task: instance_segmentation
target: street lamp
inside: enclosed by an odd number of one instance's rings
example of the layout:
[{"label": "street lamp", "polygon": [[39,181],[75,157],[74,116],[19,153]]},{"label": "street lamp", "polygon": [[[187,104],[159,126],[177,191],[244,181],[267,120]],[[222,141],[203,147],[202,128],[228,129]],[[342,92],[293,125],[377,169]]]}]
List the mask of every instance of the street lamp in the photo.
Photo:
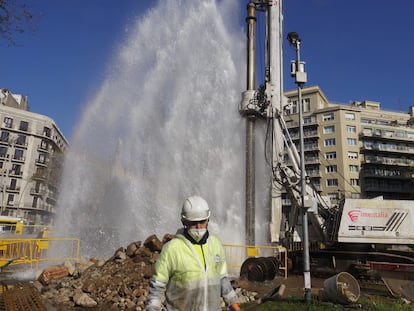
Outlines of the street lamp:
[{"label": "street lamp", "polygon": [[304,144],[303,121],[303,114],[302,91],[303,86],[307,81],[307,75],[304,69],[305,62],[300,60],[300,47],[301,41],[297,32],[289,32],[287,38],[291,46],[295,47],[296,53],[296,61],[291,61],[291,76],[295,78],[295,82],[298,87],[298,100],[297,102],[299,113],[300,155],[301,201],[302,221],[303,235],[302,239],[303,249],[303,262],[304,284],[304,296],[305,302],[309,304],[311,301],[311,287],[310,264],[309,248],[307,207],[305,205],[305,200],[307,200],[306,187],[306,176],[305,165]]}]

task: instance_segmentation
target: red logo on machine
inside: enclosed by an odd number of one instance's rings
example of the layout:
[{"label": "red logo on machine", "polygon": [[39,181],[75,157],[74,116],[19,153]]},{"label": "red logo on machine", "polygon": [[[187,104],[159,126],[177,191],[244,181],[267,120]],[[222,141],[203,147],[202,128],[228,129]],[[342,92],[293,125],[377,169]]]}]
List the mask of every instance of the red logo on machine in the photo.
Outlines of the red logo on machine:
[{"label": "red logo on machine", "polygon": [[351,210],[347,213],[350,218],[352,222],[357,222],[359,217],[370,218],[387,218],[389,217],[387,213],[385,212],[380,211],[380,212],[365,211],[359,210]]},{"label": "red logo on machine", "polygon": [[357,221],[359,216],[361,215],[361,211],[359,210],[352,210],[348,212],[348,216],[349,216],[352,222],[356,222]]}]

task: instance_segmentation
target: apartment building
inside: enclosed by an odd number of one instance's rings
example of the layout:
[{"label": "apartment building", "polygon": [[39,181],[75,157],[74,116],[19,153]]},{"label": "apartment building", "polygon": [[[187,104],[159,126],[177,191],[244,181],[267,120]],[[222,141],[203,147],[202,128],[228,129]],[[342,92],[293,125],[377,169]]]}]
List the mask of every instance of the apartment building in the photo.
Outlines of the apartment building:
[{"label": "apartment building", "polygon": [[68,146],[68,142],[53,120],[46,116],[35,113],[29,111],[27,96],[12,94],[8,89],[0,89],[0,119],[1,123],[0,136],[0,202],[1,214],[11,216],[25,218],[30,224],[43,225],[52,224],[56,209],[56,203],[58,192],[60,176],[63,164],[63,155]]},{"label": "apartment building", "polygon": [[[307,174],[314,185],[322,195],[328,196],[334,200],[345,198],[371,198],[382,195],[386,199],[414,199],[414,126],[414,109],[410,108],[409,112],[396,112],[381,110],[379,102],[368,101],[354,102],[347,104],[334,104],[329,101],[318,86],[313,86],[302,89],[305,163]],[[299,120],[297,96],[297,90],[284,92],[291,102],[291,107],[285,111],[285,119],[289,130],[295,143],[299,148]]]}]

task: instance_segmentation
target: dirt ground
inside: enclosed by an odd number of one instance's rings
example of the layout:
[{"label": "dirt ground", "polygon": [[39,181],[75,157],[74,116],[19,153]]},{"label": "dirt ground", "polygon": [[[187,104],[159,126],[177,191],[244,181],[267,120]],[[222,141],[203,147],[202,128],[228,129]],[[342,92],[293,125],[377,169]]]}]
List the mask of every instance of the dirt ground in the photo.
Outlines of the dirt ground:
[{"label": "dirt ground", "polygon": [[[253,292],[256,292],[261,299],[272,294],[282,284],[286,287],[282,298],[287,298],[292,297],[296,298],[303,297],[304,291],[304,281],[302,275],[295,275],[291,274],[288,278],[278,277],[271,281],[260,282],[250,282],[245,280],[239,279],[233,281],[233,285]],[[385,286],[376,284],[362,286],[360,289],[360,298],[361,298],[371,301],[380,301],[386,303],[391,303],[396,300],[388,291]],[[312,289],[311,288],[312,298],[317,298],[320,293],[320,290],[324,288],[324,281],[327,279],[316,277],[311,277]],[[69,308],[55,306],[55,307],[48,306],[48,311],[70,311],[68,310],[85,311],[87,310],[92,311],[108,311],[104,308],[84,308],[78,307],[67,309]]]},{"label": "dirt ground", "polygon": [[[243,280],[238,280],[234,281],[236,286],[247,289],[247,290],[257,292],[261,298],[274,294],[277,288],[283,284],[285,287],[282,297],[303,297],[304,293],[304,280],[303,275],[292,275],[294,274],[288,276],[288,278],[278,277],[271,281],[260,283],[251,282]],[[391,303],[395,299],[383,284],[360,284],[360,298],[364,298],[369,300],[380,301],[386,303]],[[324,288],[325,278],[311,277],[311,293],[313,298],[320,298],[321,292]]]},{"label": "dirt ground", "polygon": [[[291,274],[288,278],[278,277],[271,281],[260,282],[252,282],[240,279],[234,280],[233,285],[247,290],[252,292],[256,292],[258,297],[262,299],[272,294],[283,284],[285,288],[282,298],[287,298],[291,297],[298,298],[303,297],[304,280],[302,275],[295,275]],[[360,297],[372,301],[380,301],[386,303],[391,303],[395,300],[383,285],[372,284],[363,286],[360,289]],[[107,308],[98,307],[94,308],[84,308],[78,307],[70,308],[62,306],[53,306],[47,305],[48,311],[68,311],[70,310],[83,311],[87,310],[92,311],[107,311]],[[316,298],[320,295],[320,290],[324,288],[324,281],[327,280],[323,278],[311,277],[312,288],[311,292],[312,294],[312,298]]]}]

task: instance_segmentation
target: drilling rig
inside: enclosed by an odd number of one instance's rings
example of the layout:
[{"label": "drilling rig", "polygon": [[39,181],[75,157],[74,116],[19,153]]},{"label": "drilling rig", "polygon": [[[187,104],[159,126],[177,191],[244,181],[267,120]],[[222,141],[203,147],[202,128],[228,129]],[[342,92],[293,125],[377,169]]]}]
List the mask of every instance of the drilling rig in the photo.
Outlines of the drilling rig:
[{"label": "drilling rig", "polygon": [[[303,118],[301,114],[302,104],[299,104],[299,122],[301,141],[299,151],[292,139],[284,119],[285,111],[291,104],[283,94],[283,13],[282,0],[251,0],[247,7],[247,72],[246,89],[242,94],[239,112],[246,120],[246,244],[255,246],[255,156],[254,151],[256,122],[266,122],[268,127],[266,142],[267,149],[272,156],[268,166],[272,173],[271,188],[271,218],[269,224],[270,239],[272,243],[281,244],[288,248],[292,269],[303,271],[305,280],[305,298],[310,289],[310,271],[323,271],[327,273],[335,273],[347,271],[359,278],[381,278],[391,291],[414,300],[414,207],[414,201],[404,200],[385,200],[381,197],[370,199],[355,199],[345,198],[339,202],[331,202],[330,198],[321,196],[319,191],[313,186],[306,172],[303,142]],[[264,13],[265,19],[265,66],[263,84],[256,86],[257,73],[256,66],[256,40],[257,12]],[[298,33],[292,32],[288,36],[289,43],[296,48],[297,55],[296,60],[291,65],[291,74],[298,86],[298,103],[302,103],[301,96],[301,89],[307,80],[304,64],[300,59],[300,39]],[[282,210],[282,193],[286,193],[291,202],[290,210]],[[300,244],[299,248],[292,247]]]}]

